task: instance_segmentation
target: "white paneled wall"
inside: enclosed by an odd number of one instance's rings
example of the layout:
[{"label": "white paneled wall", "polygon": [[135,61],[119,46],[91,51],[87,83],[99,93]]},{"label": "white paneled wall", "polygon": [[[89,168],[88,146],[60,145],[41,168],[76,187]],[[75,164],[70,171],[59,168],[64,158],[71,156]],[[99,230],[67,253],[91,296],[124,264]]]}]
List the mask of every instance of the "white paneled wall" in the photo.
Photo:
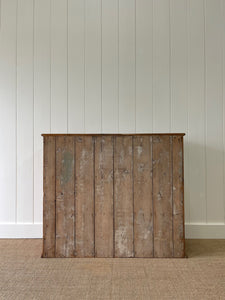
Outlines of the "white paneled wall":
[{"label": "white paneled wall", "polygon": [[86,133],[185,132],[185,212],[187,237],[225,237],[225,40],[225,0],[0,0],[0,7],[0,170],[0,237],[42,237],[42,161],[43,157],[41,133]]}]

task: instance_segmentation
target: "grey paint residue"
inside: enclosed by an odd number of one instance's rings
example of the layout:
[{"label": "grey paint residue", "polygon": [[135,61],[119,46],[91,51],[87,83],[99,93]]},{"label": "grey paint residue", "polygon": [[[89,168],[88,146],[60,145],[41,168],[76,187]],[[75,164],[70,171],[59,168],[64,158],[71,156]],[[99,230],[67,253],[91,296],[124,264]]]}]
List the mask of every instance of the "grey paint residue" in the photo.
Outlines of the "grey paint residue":
[{"label": "grey paint residue", "polygon": [[63,185],[69,182],[69,181],[72,176],[74,161],[74,159],[72,153],[68,152],[64,152],[63,155],[62,166],[63,164],[61,176],[60,178],[61,180],[61,185]]}]

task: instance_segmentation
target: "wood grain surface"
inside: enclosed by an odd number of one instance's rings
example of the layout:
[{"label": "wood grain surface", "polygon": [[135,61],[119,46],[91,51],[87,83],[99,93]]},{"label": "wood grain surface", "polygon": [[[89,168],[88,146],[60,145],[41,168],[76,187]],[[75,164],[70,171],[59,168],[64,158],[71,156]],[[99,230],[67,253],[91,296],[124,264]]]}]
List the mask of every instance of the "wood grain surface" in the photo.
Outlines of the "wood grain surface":
[{"label": "wood grain surface", "polygon": [[95,257],[113,257],[113,141],[114,137],[110,136],[96,137],[95,150]]},{"label": "wood grain surface", "polygon": [[74,257],[74,219],[75,215],[74,208],[74,137],[60,136],[56,138],[56,250],[55,257]]},{"label": "wood grain surface", "polygon": [[153,194],[154,216],[154,257],[173,257],[173,237],[172,214],[172,136],[162,136],[160,137],[153,137]]},{"label": "wood grain surface", "polygon": [[183,147],[182,138],[177,136],[173,136],[173,234],[174,250],[173,257],[184,257],[184,200],[183,177]]},{"label": "wood grain surface", "polygon": [[133,249],[133,153],[132,138],[130,135],[125,137],[115,137],[114,170],[114,211],[115,233],[114,231],[115,239],[115,257],[133,257],[134,254]]},{"label": "wood grain surface", "polygon": [[75,251],[77,257],[94,257],[94,235],[95,231],[94,226],[94,207],[95,203],[94,192],[94,151],[95,141],[93,137],[89,136],[85,136],[81,137],[76,137],[76,145],[75,149],[76,161],[75,166],[76,170],[75,172],[76,176],[75,181],[75,197],[76,201],[75,205],[76,209],[76,221],[75,228],[76,232]]},{"label": "wood grain surface", "polygon": [[43,186],[44,190],[43,197],[43,250],[42,257],[55,257],[55,224],[56,220],[55,211],[55,156],[55,137],[52,136],[44,138],[44,159]]},{"label": "wood grain surface", "polygon": [[133,145],[134,155],[134,173],[133,177],[134,183],[134,245],[135,257],[153,257],[153,214],[152,191],[152,137],[146,136],[135,136]]},{"label": "wood grain surface", "polygon": [[178,257],[185,257],[184,208],[183,141],[183,134],[151,134],[119,135],[110,134],[78,135],[68,134],[70,135],[44,135],[44,177],[43,250],[42,257]]}]

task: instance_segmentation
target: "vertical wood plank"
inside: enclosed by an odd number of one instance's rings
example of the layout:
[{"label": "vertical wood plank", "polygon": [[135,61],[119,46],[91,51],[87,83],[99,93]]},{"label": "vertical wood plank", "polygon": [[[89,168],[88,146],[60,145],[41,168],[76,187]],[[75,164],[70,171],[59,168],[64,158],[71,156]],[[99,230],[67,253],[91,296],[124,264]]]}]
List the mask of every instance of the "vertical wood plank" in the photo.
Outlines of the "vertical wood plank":
[{"label": "vertical wood plank", "polygon": [[206,0],[205,3],[205,41],[206,87],[206,117],[207,123],[205,124],[206,128],[206,154],[207,160],[206,173],[207,201],[206,205],[207,209],[207,222],[224,222],[224,208],[223,185],[223,136],[223,124],[222,120],[223,116],[222,87],[222,51],[221,28],[221,8],[219,0],[210,1]]},{"label": "vertical wood plank", "polygon": [[152,132],[153,128],[153,61],[153,0],[140,0],[136,2],[136,132]]},{"label": "vertical wood plank", "polygon": [[55,253],[56,257],[74,257],[74,218],[75,214],[74,209],[74,195],[75,191],[74,182],[74,136],[57,136],[56,139],[56,246]]},{"label": "vertical wood plank", "polygon": [[173,136],[173,167],[172,165],[173,173],[173,187],[172,185],[173,191],[173,256],[180,258],[184,257],[184,187],[183,182],[184,184],[183,173],[183,137],[177,136]]},{"label": "vertical wood plank", "polygon": [[101,132],[102,128],[101,115],[102,106],[101,101],[101,0],[85,0],[85,132]]},{"label": "vertical wood plank", "polygon": [[67,115],[68,111],[67,94],[67,2],[59,0],[51,0],[51,66],[51,132],[56,133],[63,133],[67,132]]},{"label": "vertical wood plank", "polygon": [[154,118],[153,129],[154,132],[166,132],[170,131],[170,67],[170,13],[169,0],[154,0],[153,5],[153,26],[154,30],[153,37],[153,101]]},{"label": "vertical wood plank", "polygon": [[33,161],[34,157],[33,146],[33,123],[34,117],[33,112],[34,108],[33,89],[33,23],[33,12],[34,14],[33,0],[18,0],[18,10],[17,41],[17,163],[17,217],[17,221],[23,223],[33,223],[34,219],[33,186]]},{"label": "vertical wood plank", "polygon": [[95,257],[113,257],[113,202],[113,142],[114,136],[97,136],[95,144]]},{"label": "vertical wood plank", "polygon": [[119,2],[119,132],[127,133],[128,132],[135,132],[135,0],[124,0]]},{"label": "vertical wood plank", "polygon": [[42,221],[42,213],[43,209],[42,204],[42,194],[43,180],[42,171],[43,161],[42,140],[41,133],[50,132],[50,60],[50,45],[49,41],[50,33],[50,0],[41,0],[35,2],[34,29],[34,222],[41,223]]},{"label": "vertical wood plank", "polygon": [[115,136],[114,161],[114,214],[115,230],[114,234],[115,244],[115,257],[133,257],[134,253],[133,252],[133,160],[132,137],[130,136]]},{"label": "vertical wood plank", "polygon": [[153,195],[154,217],[154,257],[173,257],[173,243],[172,220],[172,154],[172,137],[168,136],[153,136]]},{"label": "vertical wood plank", "polygon": [[0,159],[0,223],[16,222],[16,202],[17,198],[16,191],[16,165],[17,167],[16,152],[17,147],[16,142],[16,105],[16,48],[17,16],[17,1],[15,0],[10,1],[6,0],[1,0],[0,41],[0,80],[1,84],[0,93],[0,132],[1,136],[0,143],[1,152]]},{"label": "vertical wood plank", "polygon": [[102,3],[102,132],[118,132],[118,1],[104,0]]},{"label": "vertical wood plank", "polygon": [[148,136],[134,136],[134,149],[133,147],[134,155],[134,197],[134,253],[135,257],[153,257],[153,220],[152,185],[152,137]]},{"label": "vertical wood plank", "polygon": [[94,166],[93,162],[94,156],[94,138],[91,136],[83,136],[81,137],[76,137],[76,161],[75,166],[76,170],[75,185],[75,197],[76,219],[76,223],[75,227],[76,233],[76,239],[75,244],[76,250],[75,255],[78,257],[94,257],[94,191]]},{"label": "vertical wood plank", "polygon": [[84,132],[84,97],[85,93],[84,78],[84,55],[85,51],[84,46],[84,33],[85,5],[85,1],[81,0],[68,0],[68,133],[80,133]]},{"label": "vertical wood plank", "polygon": [[[188,147],[189,151],[189,165],[185,164],[185,169],[189,168],[189,206],[188,208],[185,197],[185,216],[186,222],[195,223],[199,222],[206,223],[206,174],[205,139],[205,102],[204,89],[205,91],[204,74],[204,25],[204,0],[197,1],[195,0],[190,0],[188,11],[189,37],[189,43],[188,47],[189,53],[189,91],[188,89],[189,97],[188,117],[189,115],[188,125],[189,143]],[[190,207],[190,216],[188,216],[188,210]]]},{"label": "vertical wood plank", "polygon": [[43,252],[42,257],[55,257],[55,217],[56,219],[55,210],[56,200],[55,195],[56,197],[55,190],[56,186],[55,185],[55,161],[56,157],[55,148],[55,136],[51,136],[47,137],[44,137],[44,172],[43,185],[44,189],[43,210]]}]

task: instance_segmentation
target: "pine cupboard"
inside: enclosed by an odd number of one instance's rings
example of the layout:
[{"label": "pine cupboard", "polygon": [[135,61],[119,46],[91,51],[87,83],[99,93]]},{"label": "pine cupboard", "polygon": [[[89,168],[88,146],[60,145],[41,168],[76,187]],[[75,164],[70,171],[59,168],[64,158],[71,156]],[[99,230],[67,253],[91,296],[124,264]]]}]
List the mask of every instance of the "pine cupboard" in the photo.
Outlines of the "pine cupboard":
[{"label": "pine cupboard", "polygon": [[43,250],[42,257],[173,257],[181,258],[185,256],[184,209],[183,145],[183,133],[169,134],[43,134],[44,144],[44,169],[43,226]]}]

